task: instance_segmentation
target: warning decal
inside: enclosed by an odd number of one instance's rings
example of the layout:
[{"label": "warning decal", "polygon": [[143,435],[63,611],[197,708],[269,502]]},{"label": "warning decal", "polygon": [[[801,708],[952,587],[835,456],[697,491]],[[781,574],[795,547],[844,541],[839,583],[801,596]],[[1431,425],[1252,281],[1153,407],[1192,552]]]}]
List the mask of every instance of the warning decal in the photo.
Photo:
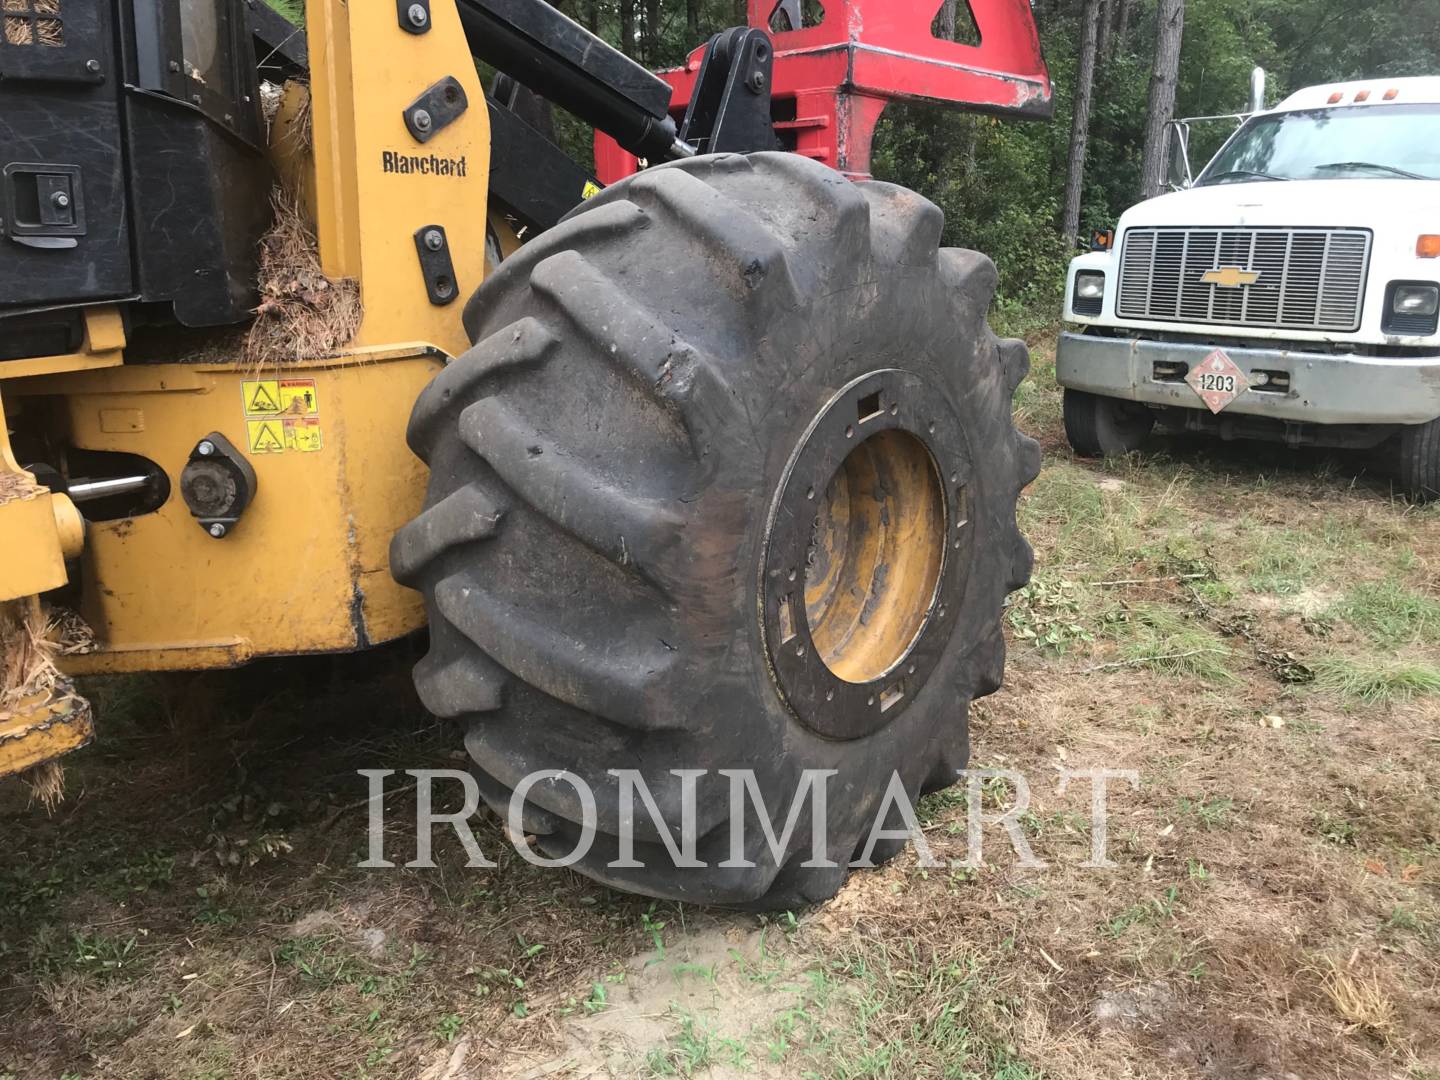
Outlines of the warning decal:
[{"label": "warning decal", "polygon": [[323,439],[319,418],[287,418],[283,420],[284,426],[286,448],[304,453],[320,451],[323,445]]},{"label": "warning decal", "polygon": [[247,443],[250,454],[278,454],[288,451],[313,454],[323,448],[323,438],[319,413],[320,405],[316,379],[250,379],[242,382],[242,399],[247,428]]},{"label": "warning decal", "polygon": [[273,415],[282,411],[278,380],[257,380],[242,382],[242,396],[244,404],[244,412],[248,415]]},{"label": "warning decal", "polygon": [[278,387],[279,411],[287,415],[298,416],[313,416],[319,413],[319,400],[315,380],[307,379],[304,380],[279,380]]},{"label": "warning decal", "polygon": [[247,420],[247,443],[250,454],[263,454],[282,453],[288,450],[304,453],[318,452],[323,446],[323,436],[319,419],[302,417],[294,418],[285,417],[265,420]]},{"label": "warning decal", "polygon": [[249,452],[253,454],[282,453],[285,448],[284,430],[283,421],[276,420],[252,420],[247,422],[247,440]]}]

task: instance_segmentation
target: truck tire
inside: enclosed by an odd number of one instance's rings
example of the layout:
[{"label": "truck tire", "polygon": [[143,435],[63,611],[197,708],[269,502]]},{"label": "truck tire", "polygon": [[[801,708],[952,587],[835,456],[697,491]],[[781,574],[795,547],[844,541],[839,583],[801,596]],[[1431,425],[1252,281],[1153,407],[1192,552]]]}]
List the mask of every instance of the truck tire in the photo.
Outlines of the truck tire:
[{"label": "truck tire", "polygon": [[1440,418],[1423,424],[1402,427],[1398,439],[1399,462],[1398,477],[1401,487],[1408,496],[1418,502],[1426,502],[1440,498]]},{"label": "truck tire", "polygon": [[[1016,496],[1039,471],[1039,446],[1013,428],[1010,400],[1029,363],[1023,342],[997,340],[984,321],[996,279],[992,262],[976,252],[938,248],[943,214],[921,196],[884,183],[853,184],[828,168],[790,154],[708,156],[649,169],[601,193],[509,258],[467,305],[464,324],[475,346],[436,377],[416,404],[407,438],[432,471],[424,510],[392,543],[393,573],[427,599],[432,644],[414,674],[420,697],[433,714],[463,721],[483,797],[504,818],[516,786],[539,769],[566,774],[529,787],[521,824],[545,858],[562,858],[594,838],[574,869],[623,890],[682,900],[769,910],[831,897],[865,842],[894,772],[910,797],[951,784],[968,759],[967,703],[998,688],[1003,673],[1002,601],[1029,578],[1033,554],[1016,527]],[[746,800],[742,851],[754,868],[717,865],[731,857],[730,785],[720,769],[751,770],[778,839],[807,769],[831,771],[823,829],[830,866],[811,865],[813,799],[776,855]],[[638,770],[681,853],[683,810],[691,799],[695,856],[675,860],[641,797],[633,799],[634,864],[617,867],[624,797],[614,771]],[[671,770],[707,770],[692,789]],[[592,835],[580,782],[594,795]]]},{"label": "truck tire", "polygon": [[1118,456],[1137,450],[1144,444],[1154,426],[1154,415],[1142,405],[1074,389],[1066,388],[1063,395],[1063,414],[1067,440],[1078,455],[1090,457]]}]

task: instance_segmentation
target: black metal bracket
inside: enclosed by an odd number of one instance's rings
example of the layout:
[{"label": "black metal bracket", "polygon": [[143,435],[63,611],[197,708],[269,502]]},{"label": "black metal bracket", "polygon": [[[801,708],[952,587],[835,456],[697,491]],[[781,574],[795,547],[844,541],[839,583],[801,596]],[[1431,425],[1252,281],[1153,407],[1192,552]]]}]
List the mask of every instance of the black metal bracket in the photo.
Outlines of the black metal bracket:
[{"label": "black metal bracket", "polygon": [[676,149],[675,124],[667,112],[674,92],[668,84],[542,0],[456,0],[460,19],[473,55],[509,75],[534,92],[616,139],[624,148],[656,163],[684,154]]},{"label": "black metal bracket", "polygon": [[[509,107],[505,95],[497,92],[486,96],[490,115],[491,149],[490,196],[522,224],[537,233],[551,228],[586,199],[604,189],[592,172],[580,167],[559,147]],[[500,81],[509,77],[501,76],[497,81],[497,91],[501,90]]]},{"label": "black metal bracket", "polygon": [[454,302],[459,293],[444,227],[438,224],[424,226],[415,232],[414,238],[421,268],[430,302],[436,306],[445,306]]},{"label": "black metal bracket", "polygon": [[180,485],[182,498],[199,525],[213,538],[222,539],[228,535],[254,497],[258,486],[257,476],[248,460],[219,432],[211,432],[196,443],[181,474]]},{"label": "black metal bracket", "polygon": [[400,28],[407,32],[416,35],[427,33],[431,26],[430,0],[397,0],[397,17]]},{"label": "black metal bracket", "polygon": [[771,117],[771,91],[774,51],[769,35],[757,28],[735,27],[714,36],[707,45],[694,92],[679,137],[702,153],[747,152],[781,149]]},{"label": "black metal bracket", "polygon": [[462,85],[453,76],[446,76],[428,88],[404,110],[403,117],[407,128],[416,141],[423,144],[461,116],[468,109],[468,98]]},{"label": "black metal bracket", "polygon": [[246,0],[249,25],[255,48],[257,67],[263,76],[275,82],[282,82],[287,78],[302,78],[308,71],[307,39],[304,29],[291,23],[262,0]]}]

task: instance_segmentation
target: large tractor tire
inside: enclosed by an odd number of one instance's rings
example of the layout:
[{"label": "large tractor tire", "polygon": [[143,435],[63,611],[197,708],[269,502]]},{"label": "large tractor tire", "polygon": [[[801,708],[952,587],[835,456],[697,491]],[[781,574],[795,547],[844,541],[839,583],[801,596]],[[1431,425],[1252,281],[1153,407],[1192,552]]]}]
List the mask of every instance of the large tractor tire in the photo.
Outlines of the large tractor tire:
[{"label": "large tractor tire", "polygon": [[[1023,342],[997,340],[984,321],[996,280],[992,262],[976,252],[938,248],[943,214],[919,195],[882,183],[857,184],[795,155],[711,156],[650,169],[605,191],[507,260],[467,305],[464,324],[476,345],[439,375],[416,404],[408,441],[432,471],[425,511],[394,540],[393,571],[428,600],[431,650],[415,671],[419,694],[432,713],[464,721],[485,799],[504,816],[514,787],[536,770],[563,769],[594,792],[597,835],[576,870],[625,890],[689,901],[775,909],[826,899],[839,888],[895,773],[910,797],[950,784],[968,760],[967,704],[1001,684],[1003,598],[1029,578],[1033,554],[1015,526],[1016,496],[1039,470],[1039,447],[1013,428],[1010,400],[1029,363]],[[825,847],[836,867],[811,866],[812,802],[776,860],[748,800],[744,838],[752,868],[718,866],[730,856],[729,780],[716,770],[752,770],[778,836],[807,769],[830,770]],[[678,839],[686,784],[670,770],[707,770],[693,793],[699,867],[675,865],[641,799],[634,799],[635,867],[616,867],[622,800],[613,770],[638,770]],[[574,784],[560,779],[530,788],[523,826],[548,858],[576,848],[585,814]]]}]

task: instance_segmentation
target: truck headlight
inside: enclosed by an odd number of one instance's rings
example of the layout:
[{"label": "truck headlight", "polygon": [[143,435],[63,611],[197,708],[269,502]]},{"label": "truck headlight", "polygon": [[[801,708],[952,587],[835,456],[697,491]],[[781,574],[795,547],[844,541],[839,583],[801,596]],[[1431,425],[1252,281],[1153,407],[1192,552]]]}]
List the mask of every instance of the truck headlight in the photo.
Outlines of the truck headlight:
[{"label": "truck headlight", "polygon": [[1440,284],[1432,282],[1402,282],[1390,282],[1387,288],[1382,328],[1383,332],[1413,336],[1428,336],[1437,332],[1437,314],[1440,310]]},{"label": "truck headlight", "polygon": [[1105,287],[1105,276],[1103,272],[1089,271],[1078,271],[1075,276],[1072,307],[1076,314],[1088,316],[1098,316],[1101,312]]},{"label": "truck headlight", "polygon": [[1428,316],[1435,314],[1440,308],[1440,286],[1432,285],[1400,285],[1395,288],[1392,300],[1392,310],[1395,314]]}]

